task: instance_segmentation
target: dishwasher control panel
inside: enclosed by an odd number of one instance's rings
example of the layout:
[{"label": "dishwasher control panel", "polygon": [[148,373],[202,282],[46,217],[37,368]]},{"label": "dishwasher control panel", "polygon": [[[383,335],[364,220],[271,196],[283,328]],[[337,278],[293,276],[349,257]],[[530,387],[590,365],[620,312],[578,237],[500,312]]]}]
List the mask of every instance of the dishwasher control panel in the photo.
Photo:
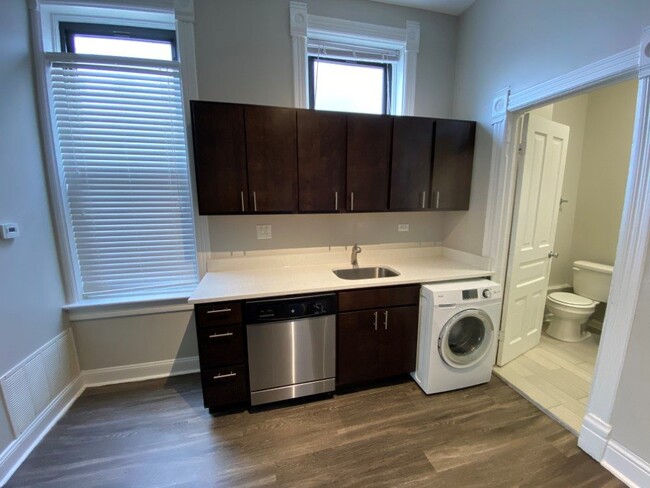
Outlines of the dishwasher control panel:
[{"label": "dishwasher control panel", "polygon": [[296,319],[326,315],[332,315],[337,313],[337,303],[336,294],[332,293],[330,294],[314,295],[262,300],[248,301],[244,303],[244,322],[249,324]]}]

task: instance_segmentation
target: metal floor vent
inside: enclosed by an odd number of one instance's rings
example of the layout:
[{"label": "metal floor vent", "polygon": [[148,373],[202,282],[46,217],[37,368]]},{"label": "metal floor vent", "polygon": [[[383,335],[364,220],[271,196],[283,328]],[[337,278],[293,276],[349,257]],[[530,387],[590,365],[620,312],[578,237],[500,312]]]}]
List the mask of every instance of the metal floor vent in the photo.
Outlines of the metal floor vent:
[{"label": "metal floor vent", "polygon": [[43,346],[3,376],[0,380],[0,389],[15,436],[18,437],[31,423],[79,374],[79,368],[71,329],[68,329]]}]

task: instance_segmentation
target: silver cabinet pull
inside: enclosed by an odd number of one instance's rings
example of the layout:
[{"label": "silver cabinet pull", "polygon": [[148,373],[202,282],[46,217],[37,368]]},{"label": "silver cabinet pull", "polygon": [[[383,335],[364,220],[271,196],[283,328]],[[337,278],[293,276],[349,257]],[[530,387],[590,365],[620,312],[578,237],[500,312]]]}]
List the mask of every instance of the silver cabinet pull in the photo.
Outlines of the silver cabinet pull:
[{"label": "silver cabinet pull", "polygon": [[231,372],[227,374],[219,374],[215,376],[213,376],[213,380],[225,379],[225,378],[237,376],[237,373]]},{"label": "silver cabinet pull", "polygon": [[374,325],[375,331],[377,331],[378,323],[378,312],[376,311],[372,313],[374,314]]},{"label": "silver cabinet pull", "polygon": [[387,330],[388,326],[388,310],[384,311],[384,322],[385,330]]},{"label": "silver cabinet pull", "polygon": [[211,339],[214,339],[224,337],[228,337],[233,336],[233,332],[226,332],[228,333],[215,334],[209,335],[210,340]]},{"label": "silver cabinet pull", "polygon": [[423,191],[422,194],[422,209],[426,208],[425,207],[426,197],[426,191]]},{"label": "silver cabinet pull", "polygon": [[232,311],[232,309],[230,308],[226,308],[222,309],[217,309],[209,310],[208,309],[207,314],[222,313],[227,313]]},{"label": "silver cabinet pull", "polygon": [[241,209],[243,213],[245,211],[244,200],[244,195],[243,191],[240,192],[241,200]]},{"label": "silver cabinet pull", "polygon": [[256,194],[256,193],[257,192],[253,191],[254,210],[256,213],[257,211]]},{"label": "silver cabinet pull", "polygon": [[440,191],[436,191],[436,202],[435,207],[438,208],[439,208]]},{"label": "silver cabinet pull", "polygon": [[338,211],[338,191],[335,191],[335,210]]},{"label": "silver cabinet pull", "polygon": [[354,192],[352,192],[350,193],[351,197],[351,206],[350,210],[353,211],[354,211]]}]

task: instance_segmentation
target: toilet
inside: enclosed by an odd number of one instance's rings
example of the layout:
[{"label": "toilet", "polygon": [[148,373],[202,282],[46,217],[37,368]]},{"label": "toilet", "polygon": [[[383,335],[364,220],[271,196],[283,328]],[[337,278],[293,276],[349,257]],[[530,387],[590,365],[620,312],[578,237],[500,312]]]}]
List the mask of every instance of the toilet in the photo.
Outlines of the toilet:
[{"label": "toilet", "polygon": [[547,308],[552,314],[552,318],[546,332],[550,336],[561,341],[572,342],[579,342],[588,338],[591,334],[583,329],[582,325],[589,319],[594,312],[598,303],[607,301],[611,282],[613,267],[608,265],[586,261],[574,261],[573,266],[573,285],[574,293],[555,292],[548,294],[546,302]]}]

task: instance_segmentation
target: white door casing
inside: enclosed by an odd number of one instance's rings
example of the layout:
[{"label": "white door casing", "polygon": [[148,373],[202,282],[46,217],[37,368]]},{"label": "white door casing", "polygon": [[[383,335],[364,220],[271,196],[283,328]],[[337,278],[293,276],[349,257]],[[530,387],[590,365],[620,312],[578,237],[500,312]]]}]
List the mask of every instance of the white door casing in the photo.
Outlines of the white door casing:
[{"label": "white door casing", "polygon": [[501,329],[502,333],[498,351],[497,364],[501,366],[534,347],[539,343],[550,270],[557,223],[569,135],[569,127],[532,114],[526,114],[523,119],[521,144],[519,150],[516,198],[509,257],[506,275],[503,311]]}]

